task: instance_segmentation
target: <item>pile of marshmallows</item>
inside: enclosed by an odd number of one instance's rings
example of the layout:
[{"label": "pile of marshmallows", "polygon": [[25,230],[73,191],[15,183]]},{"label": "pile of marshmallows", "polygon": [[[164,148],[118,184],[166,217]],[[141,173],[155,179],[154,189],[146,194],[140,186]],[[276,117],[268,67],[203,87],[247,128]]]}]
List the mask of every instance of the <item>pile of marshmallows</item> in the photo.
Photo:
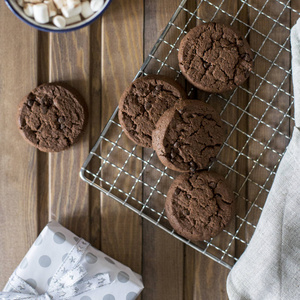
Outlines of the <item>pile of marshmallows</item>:
[{"label": "pile of marshmallows", "polygon": [[63,28],[68,25],[81,21],[83,16],[84,19],[88,18],[103,7],[105,0],[40,0],[17,0],[19,6],[23,7],[24,13],[28,16],[34,18],[37,23],[44,24],[51,22],[59,28]]}]

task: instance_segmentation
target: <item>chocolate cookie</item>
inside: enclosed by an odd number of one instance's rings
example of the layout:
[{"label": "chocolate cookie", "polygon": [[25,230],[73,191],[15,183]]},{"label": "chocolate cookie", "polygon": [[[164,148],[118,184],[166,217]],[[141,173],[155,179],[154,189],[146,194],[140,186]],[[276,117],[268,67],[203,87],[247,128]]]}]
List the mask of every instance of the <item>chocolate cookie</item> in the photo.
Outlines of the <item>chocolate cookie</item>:
[{"label": "chocolate cookie", "polygon": [[185,100],[177,103],[171,108],[164,113],[157,123],[152,135],[153,147],[162,163],[170,169],[181,172],[195,171],[208,168],[211,161],[217,155],[224,140],[225,135],[222,126],[223,125],[219,115],[212,106],[202,101],[196,100]]},{"label": "chocolate cookie", "polygon": [[178,83],[167,77],[158,75],[149,75],[149,76],[138,78],[126,89],[121,97],[119,105],[119,110],[118,114],[120,123],[126,135],[137,144],[146,147],[152,147],[152,133],[156,123],[163,112],[174,105],[178,101],[187,97],[186,93]]},{"label": "chocolate cookie", "polygon": [[24,97],[19,106],[18,115],[18,126],[23,137],[32,145],[45,152],[56,152],[64,150],[70,147],[76,140],[83,129],[86,118],[86,111],[84,102],[80,95],[70,87],[65,84],[60,83],[50,84],[43,84],[32,90],[28,95]]},{"label": "chocolate cookie", "polygon": [[222,24],[212,23],[207,23],[198,26],[190,30],[186,36],[182,40],[180,44],[178,57],[179,61],[179,66],[183,74],[190,83],[202,90],[213,93],[219,93],[233,89],[240,85],[248,78],[253,66],[253,55],[250,47],[245,38],[233,30],[233,29]]},{"label": "chocolate cookie", "polygon": [[168,218],[169,222],[176,232],[184,237],[193,241],[200,241],[209,239],[217,235],[229,222],[233,214],[234,206],[234,196],[232,191],[226,183],[224,177],[214,172],[203,171],[194,173],[186,173],[182,174],[176,178],[170,187],[167,196],[165,204],[165,212]]}]

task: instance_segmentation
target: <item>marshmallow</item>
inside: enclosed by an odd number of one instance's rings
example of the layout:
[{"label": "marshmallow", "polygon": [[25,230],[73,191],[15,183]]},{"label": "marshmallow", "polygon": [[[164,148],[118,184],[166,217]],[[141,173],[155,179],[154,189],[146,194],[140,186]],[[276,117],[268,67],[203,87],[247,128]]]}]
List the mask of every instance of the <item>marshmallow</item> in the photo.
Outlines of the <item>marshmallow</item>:
[{"label": "marshmallow", "polygon": [[57,9],[61,9],[65,3],[65,1],[63,0],[54,0],[54,3]]},{"label": "marshmallow", "polygon": [[15,0],[19,6],[23,8],[25,14],[30,17],[34,18],[37,23],[43,24],[51,22],[58,28],[63,28],[68,25],[73,23],[80,22],[83,18],[85,19],[90,17],[97,11],[101,10],[105,3],[105,0]]},{"label": "marshmallow", "polygon": [[65,16],[63,17],[69,18],[80,14],[82,10],[82,8],[81,4],[73,8],[71,8],[64,6],[61,8],[62,14]]},{"label": "marshmallow", "polygon": [[17,0],[18,5],[22,7],[24,6],[24,0]]},{"label": "marshmallow", "polygon": [[76,7],[76,6],[80,5],[81,1],[79,0],[66,0],[66,3],[68,7],[69,8],[71,9]]},{"label": "marshmallow", "polygon": [[87,18],[94,14],[93,10],[91,9],[90,4],[87,0],[86,2],[84,2],[81,4],[82,8],[81,15],[85,18]]},{"label": "marshmallow", "polygon": [[76,15],[72,17],[66,19],[66,25],[68,25],[82,21],[81,20],[81,19],[80,15]]},{"label": "marshmallow", "polygon": [[25,3],[24,6],[24,12],[27,16],[32,17],[33,17],[33,7],[34,5],[30,3]]},{"label": "marshmallow", "polygon": [[66,19],[62,16],[55,16],[52,21],[54,25],[58,27],[59,28],[64,28],[66,25]]},{"label": "marshmallow", "polygon": [[104,0],[91,0],[90,5],[91,9],[95,12],[100,10],[104,4]]},{"label": "marshmallow", "polygon": [[42,3],[41,3],[33,6],[33,13],[35,21],[41,24],[44,24],[49,22],[49,16],[48,7],[46,4]]},{"label": "marshmallow", "polygon": [[53,0],[45,0],[44,2],[48,7],[49,16],[52,17],[56,16],[57,14],[57,10],[53,2]]},{"label": "marshmallow", "polygon": [[42,3],[44,1],[42,0],[24,0],[25,3],[29,3],[34,4]]}]

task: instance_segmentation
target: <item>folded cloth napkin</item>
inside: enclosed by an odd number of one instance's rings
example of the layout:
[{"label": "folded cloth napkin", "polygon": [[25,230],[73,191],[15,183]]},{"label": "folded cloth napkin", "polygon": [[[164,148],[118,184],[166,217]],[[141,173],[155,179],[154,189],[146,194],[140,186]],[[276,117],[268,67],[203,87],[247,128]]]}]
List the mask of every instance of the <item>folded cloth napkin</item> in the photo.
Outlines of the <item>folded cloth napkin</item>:
[{"label": "folded cloth napkin", "polygon": [[230,272],[227,281],[227,291],[230,300],[253,300],[267,300],[288,299],[286,300],[300,299],[300,21],[291,29],[292,60],[293,81],[294,89],[295,123],[293,135],[287,150],[281,162],[261,216],[256,230],[246,250]]}]

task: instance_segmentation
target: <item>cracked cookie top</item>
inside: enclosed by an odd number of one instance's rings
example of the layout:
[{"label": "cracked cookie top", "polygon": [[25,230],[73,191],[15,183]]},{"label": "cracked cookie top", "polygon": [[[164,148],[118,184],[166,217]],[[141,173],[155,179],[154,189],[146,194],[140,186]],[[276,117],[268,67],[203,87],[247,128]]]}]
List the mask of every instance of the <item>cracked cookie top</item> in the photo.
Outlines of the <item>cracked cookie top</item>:
[{"label": "cracked cookie top", "polygon": [[153,143],[153,147],[162,163],[170,169],[181,172],[194,172],[198,170],[207,169],[218,153],[222,144],[224,141],[225,133],[222,126],[223,124],[219,115],[212,106],[202,101],[196,100],[185,100],[175,104],[175,105],[164,113],[157,123],[152,135]]},{"label": "cracked cookie top", "polygon": [[165,206],[165,211],[168,218],[169,222],[176,232],[184,237],[193,241],[200,241],[209,239],[217,235],[229,222],[233,214],[234,206],[234,196],[232,191],[228,186],[224,178],[220,175],[213,172],[204,171],[193,173],[184,173],[177,177],[171,185],[167,195]]},{"label": "cracked cookie top", "polygon": [[56,152],[64,150],[68,148],[74,143],[84,127],[86,116],[85,104],[78,93],[70,87],[63,83],[43,84],[31,91],[28,95],[24,97],[19,106],[18,115],[18,126],[23,137],[32,145],[45,152]]},{"label": "cracked cookie top", "polygon": [[150,75],[136,79],[124,92],[120,98],[118,115],[120,123],[126,135],[137,144],[144,147],[152,147],[152,132],[157,121],[164,112],[171,107],[178,101],[187,97],[187,96],[183,88],[175,81],[167,77],[158,75]]},{"label": "cracked cookie top", "polygon": [[240,85],[248,78],[253,66],[253,55],[249,45],[243,37],[232,29],[222,24],[214,23],[205,23],[190,30],[182,40],[180,44],[178,57],[179,61],[179,66],[183,74],[191,84],[202,90],[213,93],[219,93],[233,89]]}]

